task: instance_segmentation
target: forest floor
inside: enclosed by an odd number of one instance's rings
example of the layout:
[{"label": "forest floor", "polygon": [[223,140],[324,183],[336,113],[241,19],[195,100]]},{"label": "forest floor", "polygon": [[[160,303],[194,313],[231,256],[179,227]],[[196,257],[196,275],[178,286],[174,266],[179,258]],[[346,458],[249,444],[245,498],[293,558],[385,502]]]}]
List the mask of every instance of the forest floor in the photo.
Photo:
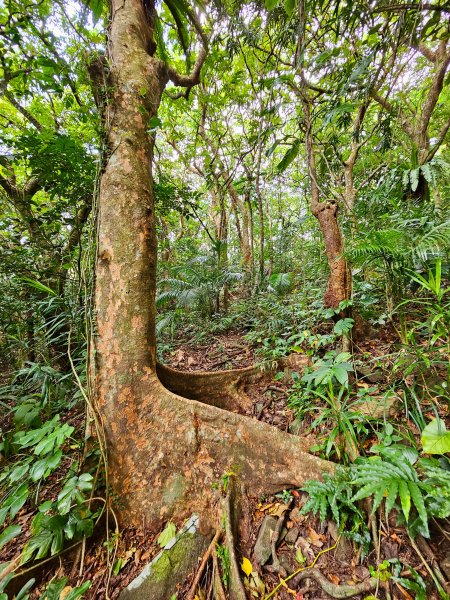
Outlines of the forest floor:
[{"label": "forest floor", "polygon": [[[378,548],[363,556],[361,549],[339,534],[333,520],[321,522],[318,516],[300,514],[300,510],[307,498],[303,491],[286,492],[280,489],[280,494],[264,498],[250,498],[249,525],[239,543],[238,556],[250,558],[256,576],[247,580],[251,597],[264,598],[287,576],[318,558],[316,566],[332,585],[357,585],[374,575],[374,566],[386,560],[399,559],[410,568],[404,568],[401,575],[405,581],[414,573],[426,580],[429,600],[440,598],[433,586],[425,562],[449,566],[444,579],[450,579],[450,545],[448,535],[434,523],[428,548],[414,549],[404,526],[397,527],[393,518],[387,522],[382,520]],[[39,583],[30,596],[30,600],[38,600],[46,584],[56,577],[68,576],[67,592],[88,579],[92,582],[89,591],[83,597],[89,600],[99,600],[108,597],[114,600],[159,551],[157,537],[144,530],[124,529],[119,535],[106,538],[107,523],[102,522],[96,527],[94,536],[73,546],[57,558],[47,559],[34,568],[24,568],[16,581],[19,587],[33,575]],[[244,391],[253,401],[253,417],[307,439],[312,450],[323,449],[333,427],[327,419],[312,431],[311,426],[317,415],[317,404],[304,412],[300,420],[296,420],[294,409],[288,406],[295,391],[295,366],[299,370],[309,364],[307,356],[295,355],[294,367],[286,363],[276,371],[269,372],[258,382],[245,387]],[[165,353],[164,360],[171,367],[184,371],[209,371],[244,368],[259,361],[255,349],[249,346],[240,332],[234,331],[212,337],[209,342],[197,345],[184,341]],[[356,388],[367,392],[365,399],[379,400],[388,384],[385,378],[392,368],[391,358],[394,342],[389,332],[358,346],[357,360],[364,364],[356,374]],[[36,512],[35,506],[47,499],[55,499],[72,462],[80,459],[78,447],[68,445],[63,463],[39,488],[34,507],[26,504],[18,515],[24,533],[3,548],[2,561],[16,558],[30,536],[31,521]],[[274,597],[279,599],[318,600],[345,596],[329,596],[313,578],[297,582],[295,577],[281,586]],[[351,596],[355,598],[390,598],[394,600],[408,600],[419,597],[398,582],[381,581],[378,591]],[[63,419],[81,433],[84,428],[84,416],[77,407],[64,415]],[[211,570],[205,570],[197,596],[198,600],[207,600],[211,586]],[[391,418],[399,428],[404,420],[402,405],[398,403],[389,408]],[[194,575],[181,588],[176,598],[183,600]],[[273,531],[270,543],[260,539],[263,528]],[[370,446],[378,441],[374,431],[366,436],[365,445]],[[373,417],[374,405],[369,405],[361,411]],[[12,425],[5,416],[1,424],[4,431]],[[419,439],[419,431],[409,422],[409,429]],[[447,418],[446,411],[442,410],[442,417]]]}]

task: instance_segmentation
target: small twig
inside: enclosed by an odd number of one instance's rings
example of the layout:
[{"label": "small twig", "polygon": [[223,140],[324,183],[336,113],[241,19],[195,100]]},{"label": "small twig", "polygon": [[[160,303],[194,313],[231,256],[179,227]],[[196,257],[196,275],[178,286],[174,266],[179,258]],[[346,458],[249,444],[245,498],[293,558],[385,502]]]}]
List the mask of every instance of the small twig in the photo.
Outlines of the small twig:
[{"label": "small twig", "polygon": [[15,569],[19,564],[20,560],[20,556],[12,560],[0,573],[0,581],[7,577],[10,573],[14,571]]},{"label": "small twig", "polygon": [[428,564],[419,549],[417,545],[411,536],[409,536],[410,538],[411,545],[419,557],[422,562],[422,563],[430,575],[434,582],[439,592],[444,591],[434,571]]},{"label": "small twig", "polygon": [[83,574],[84,567],[84,563],[86,546],[86,538],[84,535],[82,542],[81,552],[81,556],[79,572],[79,578],[81,578]]},{"label": "small twig", "polygon": [[437,578],[444,587],[448,586],[448,581],[442,572],[440,568],[437,560],[431,548],[426,540],[421,535],[417,535],[417,544],[421,551],[425,554],[429,561],[432,566]]},{"label": "small twig", "polygon": [[446,539],[450,541],[450,534],[444,529],[442,527],[438,521],[434,518],[433,517],[433,521],[435,524],[439,529]]},{"label": "small twig", "polygon": [[[79,541],[74,544],[60,551],[58,555],[51,556],[43,560],[38,563],[33,564],[33,565],[14,574],[14,578],[19,577],[42,566],[42,565],[55,559],[62,554],[72,549],[81,544],[81,541]],[[0,581],[4,576],[6,569],[4,569],[0,574]],[[20,559],[16,559],[17,562]],[[16,561],[16,566],[18,564]],[[9,565],[7,568],[11,567]]]},{"label": "small twig", "polygon": [[223,532],[222,528],[218,528],[216,532],[213,539],[210,544],[204,555],[201,563],[198,569],[192,584],[186,597],[186,600],[194,600],[195,593],[200,581],[207,563],[211,555],[215,549],[216,545],[220,538]]}]

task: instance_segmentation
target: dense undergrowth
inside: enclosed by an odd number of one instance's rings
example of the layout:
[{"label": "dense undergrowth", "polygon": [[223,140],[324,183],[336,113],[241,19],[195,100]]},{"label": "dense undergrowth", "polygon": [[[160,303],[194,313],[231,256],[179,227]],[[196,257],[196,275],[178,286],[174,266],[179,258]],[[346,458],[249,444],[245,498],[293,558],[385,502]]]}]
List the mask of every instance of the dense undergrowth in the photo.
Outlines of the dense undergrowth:
[{"label": "dense undergrowth", "polygon": [[[318,292],[310,283],[299,289],[294,277],[277,276],[255,296],[246,298],[236,283],[230,308],[203,320],[201,306],[190,312],[176,305],[160,316],[162,320],[174,311],[181,311],[180,321],[161,329],[160,353],[169,353],[184,342],[194,346],[215,335],[237,330],[248,345],[254,347],[260,368],[273,371],[275,381],[283,379],[285,372],[276,370],[280,360],[293,353],[307,357],[307,367],[301,372],[292,371],[286,406],[304,432],[313,433],[316,441],[310,450],[341,465],[335,475],[320,482],[312,481],[304,487],[310,497],[301,511],[319,515],[321,520],[332,518],[341,532],[362,549],[363,558],[378,546],[372,519],[404,525],[411,537],[430,537],[430,524],[450,516],[450,433],[446,429],[448,403],[450,294],[438,260],[426,275],[410,274],[418,289],[396,309],[396,316],[406,304],[409,312],[403,323],[397,315],[389,325],[381,325],[372,316],[371,340],[353,339],[353,352],[341,351],[344,339],[353,335],[355,323],[351,316],[362,310],[375,312],[373,302],[342,306],[334,312],[323,308],[320,301],[310,301]],[[49,359],[25,364],[1,390],[3,417],[0,523],[3,527],[0,543],[7,550],[16,539],[21,553],[2,565],[9,573],[1,579],[2,594],[16,573],[27,572],[27,566],[56,555],[87,540],[99,527],[104,531],[107,496],[104,465],[98,445],[85,437],[86,352],[80,335],[71,355],[73,371],[65,372],[50,366]],[[89,588],[89,580],[73,589],[62,579],[53,582],[41,598],[52,597],[53,590],[68,588],[67,598],[76,598]],[[113,557],[117,534],[113,528],[107,536],[110,575],[116,575],[127,563]],[[35,580],[31,576],[16,598],[26,598]],[[385,567],[385,577],[397,577],[395,562]],[[61,331],[49,330],[47,340],[62,335]],[[424,587],[418,574],[411,589]],[[438,580],[439,595],[448,597]],[[170,303],[178,302],[178,297],[170,297]]]}]

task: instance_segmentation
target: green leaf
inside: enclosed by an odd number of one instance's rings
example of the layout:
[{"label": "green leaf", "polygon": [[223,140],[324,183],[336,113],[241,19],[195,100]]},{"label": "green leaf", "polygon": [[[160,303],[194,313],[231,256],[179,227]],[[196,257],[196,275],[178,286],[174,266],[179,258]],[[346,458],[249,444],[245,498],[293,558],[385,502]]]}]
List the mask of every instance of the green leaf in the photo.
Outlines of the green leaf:
[{"label": "green leaf", "polygon": [[424,452],[428,454],[444,454],[450,451],[450,433],[446,429],[444,421],[438,418],[431,421],[423,430],[421,440]]},{"label": "green leaf", "polygon": [[29,284],[29,286],[34,288],[51,296],[57,296],[57,293],[53,290],[47,286],[36,280],[26,277],[22,277],[21,280]]},{"label": "green leaf", "polygon": [[277,169],[280,173],[286,170],[287,168],[293,161],[297,156],[299,152],[300,148],[300,140],[295,140],[291,147],[287,151],[284,156],[281,160],[277,165]]},{"label": "green leaf", "polygon": [[9,476],[9,482],[14,483],[21,480],[26,473],[28,472],[29,468],[29,464],[20,464],[14,468],[11,472]]},{"label": "green leaf", "polygon": [[5,520],[7,515],[9,514],[10,519],[13,519],[28,499],[29,489],[26,483],[24,483],[18,488],[12,491],[2,505],[0,509],[0,525],[2,525]]},{"label": "green leaf", "polygon": [[410,493],[407,482],[401,480],[399,483],[398,490],[400,498],[402,509],[406,520],[408,522],[411,505],[411,498]]},{"label": "green leaf", "polygon": [[338,365],[334,367],[333,368],[333,373],[337,380],[341,385],[347,385],[348,383],[348,372],[344,365]]},{"label": "green leaf", "polygon": [[0,534],[0,549],[10,541],[16,537],[21,533],[21,528],[18,524],[14,524],[9,526]]},{"label": "green leaf", "polygon": [[39,600],[59,600],[62,590],[66,587],[67,581],[67,576],[62,578],[51,582],[45,592],[41,595]]},{"label": "green leaf", "polygon": [[296,0],[285,0],[285,4],[284,7],[286,12],[288,16],[291,16],[292,15],[296,4]]},{"label": "green leaf", "polygon": [[153,132],[162,127],[163,123],[159,117],[155,116],[154,116],[149,120],[148,125],[148,127],[149,131]]},{"label": "green leaf", "polygon": [[428,516],[423,497],[422,493],[419,487],[416,483],[409,481],[408,485],[413,503],[415,507],[425,529],[423,533],[424,537],[429,537],[428,522]]},{"label": "green leaf", "polygon": [[105,5],[103,0],[89,0],[88,3],[89,8],[92,10],[93,15],[93,19],[94,25],[96,24],[101,17],[103,12],[103,9]]},{"label": "green leaf", "polygon": [[32,529],[33,536],[24,547],[21,557],[21,564],[26,563],[34,557],[34,559],[44,558],[50,552],[51,555],[57,554],[63,548],[64,536],[64,529],[68,518],[60,515],[50,516],[39,513],[33,520],[31,529]]},{"label": "green leaf", "polygon": [[345,318],[340,320],[335,324],[334,329],[334,333],[338,335],[342,335],[349,332],[352,328],[354,325],[354,320],[351,318]]},{"label": "green leaf", "polygon": [[82,596],[90,587],[91,586],[91,582],[92,581],[88,580],[78,587],[73,589],[69,592],[67,596],[65,596],[64,600],[76,600]]},{"label": "green leaf", "polygon": [[411,189],[414,193],[417,190],[419,182],[419,177],[420,171],[419,173],[419,168],[418,168],[411,171],[410,170],[410,175]]},{"label": "green leaf", "polygon": [[267,9],[269,11],[273,9],[278,5],[279,1],[280,0],[265,0],[265,5]]},{"label": "green leaf", "polygon": [[62,456],[62,451],[58,449],[58,451],[43,458],[35,462],[32,467],[30,472],[30,476],[33,481],[37,481],[44,477],[48,477],[51,472],[57,468],[61,460]]},{"label": "green leaf", "polygon": [[168,542],[170,542],[175,535],[176,533],[176,527],[174,523],[170,522],[169,522],[165,528],[157,538],[157,542],[160,547],[164,547],[166,546]]},{"label": "green leaf", "polygon": [[89,473],[85,473],[77,477],[73,477],[68,480],[61,491],[58,496],[57,505],[58,510],[61,515],[67,514],[70,510],[73,503],[78,504],[82,503],[85,500],[83,492],[91,491],[93,478]]},{"label": "green leaf", "polygon": [[34,586],[36,579],[32,578],[22,587],[15,597],[15,600],[28,600],[29,596],[28,591],[29,593],[30,589]]}]

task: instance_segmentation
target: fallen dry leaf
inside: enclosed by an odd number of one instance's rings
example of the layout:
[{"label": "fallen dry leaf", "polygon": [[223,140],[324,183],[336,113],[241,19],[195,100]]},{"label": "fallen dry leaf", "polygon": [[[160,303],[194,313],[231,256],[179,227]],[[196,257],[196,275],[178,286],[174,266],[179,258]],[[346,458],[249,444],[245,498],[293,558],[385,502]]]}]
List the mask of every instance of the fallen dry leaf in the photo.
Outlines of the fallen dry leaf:
[{"label": "fallen dry leaf", "polygon": [[276,503],[270,510],[269,508],[269,513],[272,515],[280,517],[288,510],[289,506],[285,504],[280,503]]},{"label": "fallen dry leaf", "polygon": [[320,534],[317,533],[313,528],[309,527],[308,534],[308,538],[314,546],[319,547],[319,548],[323,546],[323,542],[324,536]]}]

